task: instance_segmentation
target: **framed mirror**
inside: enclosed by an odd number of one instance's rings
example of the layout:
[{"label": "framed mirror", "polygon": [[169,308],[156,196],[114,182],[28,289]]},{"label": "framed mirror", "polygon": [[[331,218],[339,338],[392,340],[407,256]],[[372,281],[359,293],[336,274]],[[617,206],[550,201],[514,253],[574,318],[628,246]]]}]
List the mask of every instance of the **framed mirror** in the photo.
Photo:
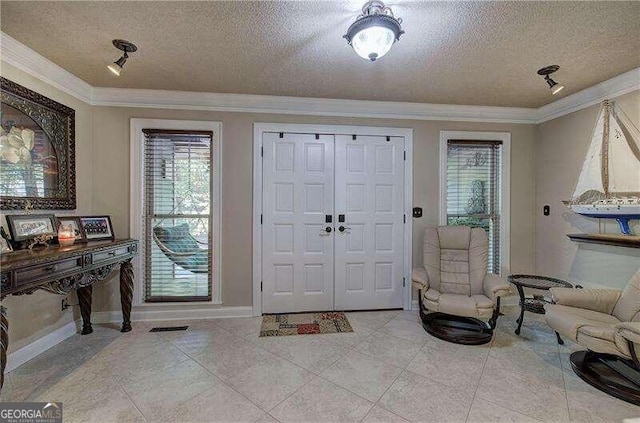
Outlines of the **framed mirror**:
[{"label": "framed mirror", "polygon": [[59,210],[76,208],[75,152],[75,111],[68,107],[4,78],[0,78],[0,209],[23,209],[28,206],[34,209],[52,209]]}]

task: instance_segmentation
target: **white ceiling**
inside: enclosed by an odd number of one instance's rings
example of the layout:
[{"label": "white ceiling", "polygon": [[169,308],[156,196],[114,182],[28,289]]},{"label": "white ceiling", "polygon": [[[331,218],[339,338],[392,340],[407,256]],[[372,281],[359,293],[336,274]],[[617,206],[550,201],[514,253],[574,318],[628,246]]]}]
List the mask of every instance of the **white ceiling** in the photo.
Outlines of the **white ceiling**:
[{"label": "white ceiling", "polygon": [[[389,101],[522,107],[538,107],[640,66],[640,2],[413,2],[400,0],[388,3],[403,20],[404,36],[388,55],[373,64],[359,58],[341,37],[358,14],[363,1],[325,1],[85,2],[36,2],[2,1],[1,12],[1,30],[94,86]],[[120,78],[114,78],[104,66],[118,58],[118,51],[110,45],[113,38],[124,38],[135,42],[140,50],[132,55]],[[552,96],[536,69],[550,64],[559,64],[562,69],[553,77],[568,87],[559,96]]]}]

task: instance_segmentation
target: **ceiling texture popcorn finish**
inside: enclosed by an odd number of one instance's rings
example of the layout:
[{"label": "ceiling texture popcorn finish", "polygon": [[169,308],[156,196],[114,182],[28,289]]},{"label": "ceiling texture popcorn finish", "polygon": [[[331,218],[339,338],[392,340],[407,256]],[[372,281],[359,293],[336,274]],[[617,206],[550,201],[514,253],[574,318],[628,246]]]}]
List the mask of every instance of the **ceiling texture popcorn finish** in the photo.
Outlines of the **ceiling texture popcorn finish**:
[{"label": "ceiling texture popcorn finish", "polygon": [[[341,38],[361,9],[363,0],[321,2],[242,1],[180,2],[24,2],[3,1],[0,24],[4,32],[94,86],[345,99],[520,107],[539,107],[640,66],[640,2],[438,2],[404,1],[388,2],[395,14],[404,18],[403,27],[407,33],[382,61],[371,63],[360,59]],[[103,66],[113,60],[112,38],[134,39],[141,50],[121,78],[114,78]],[[550,63],[559,63],[562,67],[556,76],[568,87],[555,97],[542,85],[536,70]]]}]

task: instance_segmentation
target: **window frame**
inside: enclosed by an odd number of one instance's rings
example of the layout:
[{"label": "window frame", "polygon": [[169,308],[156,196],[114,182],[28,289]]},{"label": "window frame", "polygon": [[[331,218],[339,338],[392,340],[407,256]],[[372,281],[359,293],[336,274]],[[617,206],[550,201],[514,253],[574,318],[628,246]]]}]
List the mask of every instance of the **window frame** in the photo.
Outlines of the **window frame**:
[{"label": "window frame", "polygon": [[487,141],[502,141],[502,165],[500,171],[501,175],[500,234],[500,253],[501,275],[508,275],[510,268],[510,170],[511,134],[508,132],[487,132],[465,131],[440,131],[439,156],[439,224],[447,226],[447,165],[448,141],[458,140],[462,140],[471,142],[476,141],[480,142]]},{"label": "window frame", "polygon": [[144,194],[145,190],[144,169],[144,136],[143,129],[148,128],[167,130],[209,131],[213,133],[211,144],[211,177],[213,181],[211,186],[212,212],[211,232],[213,237],[212,244],[214,250],[212,256],[212,269],[210,278],[212,297],[210,301],[186,302],[182,301],[170,302],[145,302],[145,254],[144,241],[139,244],[139,255],[133,259],[134,275],[134,293],[133,304],[139,306],[154,307],[172,305],[183,306],[208,304],[215,305],[222,305],[221,278],[221,188],[222,179],[221,158],[222,122],[212,121],[171,120],[159,119],[142,119],[132,118],[130,122],[130,141],[131,145],[130,164],[131,179],[130,200],[130,237],[140,239],[144,236]]}]

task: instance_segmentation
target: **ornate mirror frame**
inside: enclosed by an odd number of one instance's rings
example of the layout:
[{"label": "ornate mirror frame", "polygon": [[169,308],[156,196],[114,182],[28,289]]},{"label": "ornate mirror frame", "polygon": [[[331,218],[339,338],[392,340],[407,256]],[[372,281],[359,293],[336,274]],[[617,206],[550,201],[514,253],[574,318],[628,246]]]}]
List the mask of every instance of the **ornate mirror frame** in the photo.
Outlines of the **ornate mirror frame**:
[{"label": "ornate mirror frame", "polygon": [[[54,188],[55,196],[34,197],[0,196],[0,210],[23,209],[28,206],[33,209],[52,210],[75,209],[76,205],[75,141],[75,110],[4,78],[0,76],[0,102],[20,111],[32,119],[44,132],[48,137],[55,151],[58,162],[58,186]],[[0,167],[0,179],[3,171]]]}]

